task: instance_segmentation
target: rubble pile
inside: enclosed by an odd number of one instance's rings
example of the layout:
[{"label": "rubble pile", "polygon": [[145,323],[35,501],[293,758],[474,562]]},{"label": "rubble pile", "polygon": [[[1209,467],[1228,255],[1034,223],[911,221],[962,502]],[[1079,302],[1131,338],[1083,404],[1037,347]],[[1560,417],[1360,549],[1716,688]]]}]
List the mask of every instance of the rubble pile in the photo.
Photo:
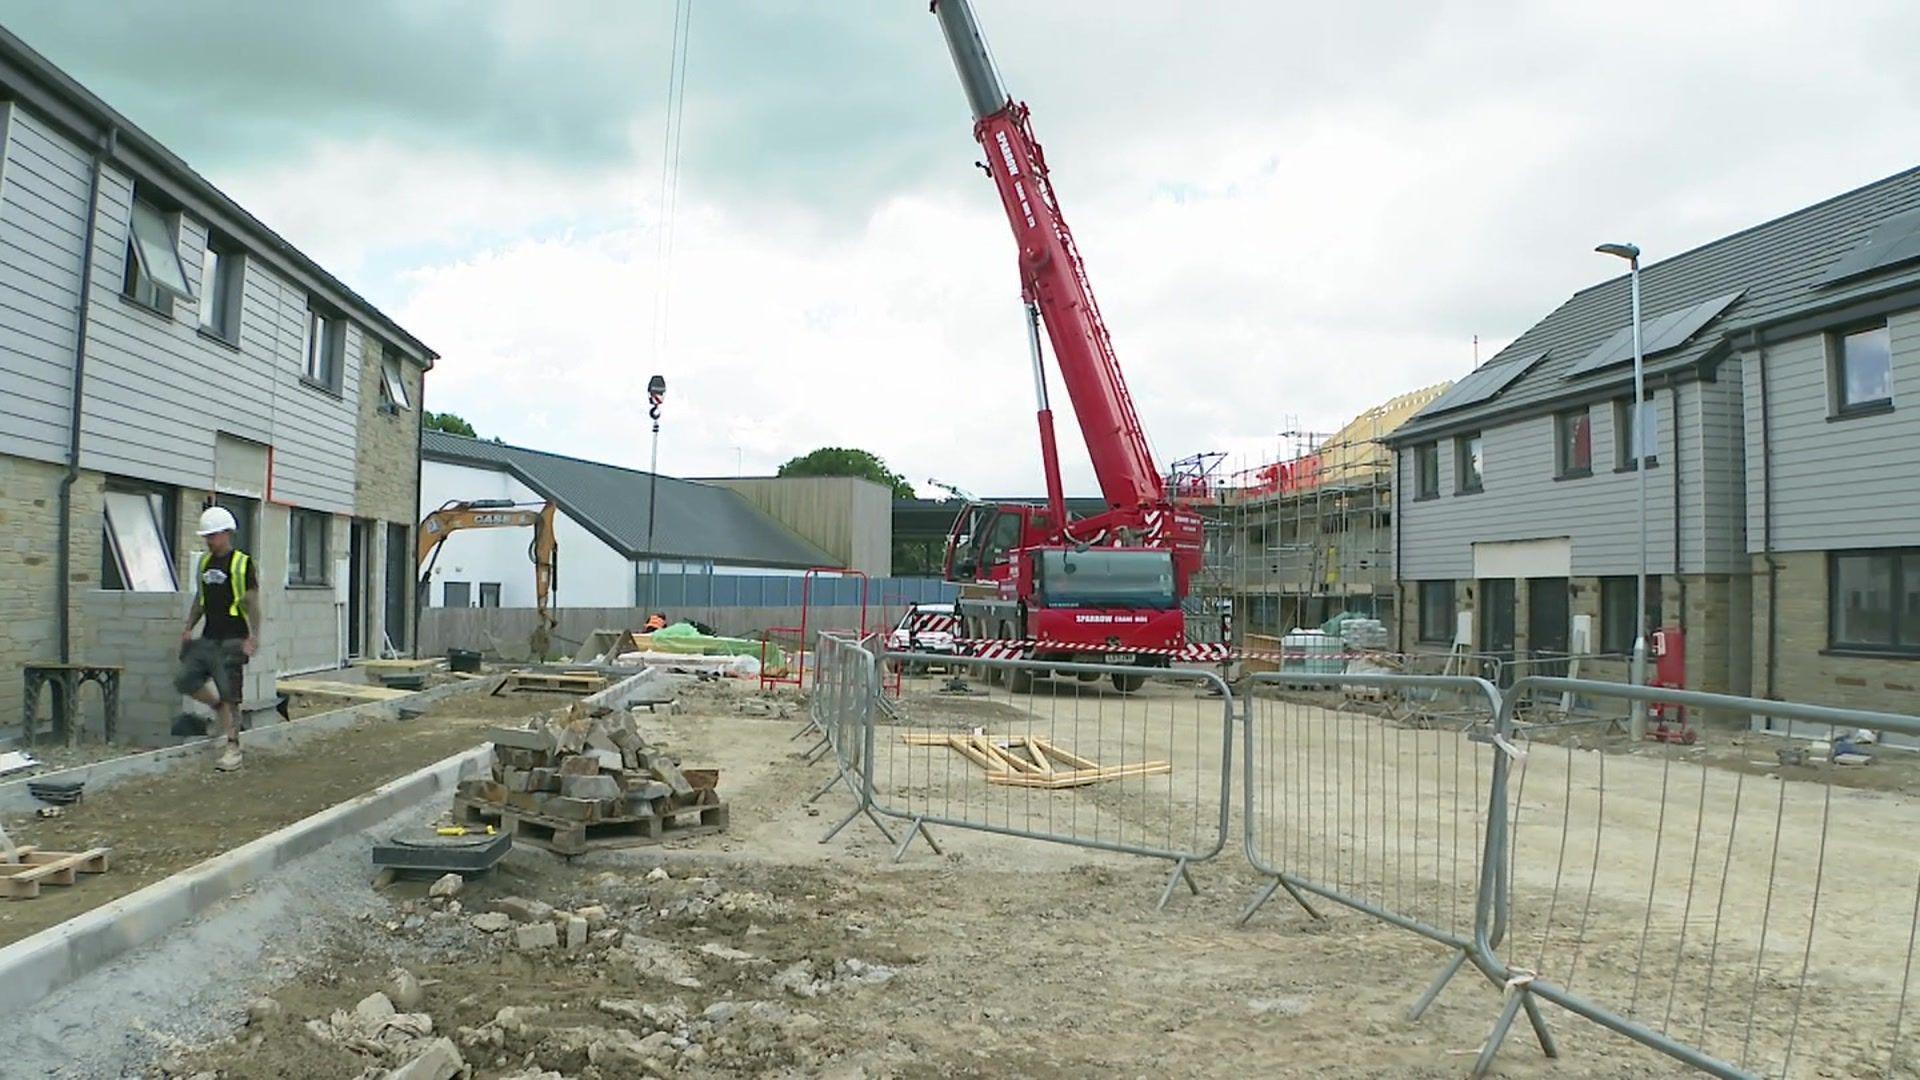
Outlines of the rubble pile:
[{"label": "rubble pile", "polygon": [[[499,727],[488,732],[493,746],[490,778],[461,781],[455,799],[456,818],[470,823],[497,817],[520,840],[531,840],[571,855],[590,846],[617,846],[658,841],[671,832],[716,831],[726,826],[726,809],[716,791],[717,773],[710,770],[683,770],[676,759],[653,748],[638,734],[629,713],[609,711],[596,716],[587,706],[576,704],[557,717],[537,717],[523,727]],[[542,825],[540,829],[515,828],[528,820]],[[629,825],[624,829],[583,827]]]}]

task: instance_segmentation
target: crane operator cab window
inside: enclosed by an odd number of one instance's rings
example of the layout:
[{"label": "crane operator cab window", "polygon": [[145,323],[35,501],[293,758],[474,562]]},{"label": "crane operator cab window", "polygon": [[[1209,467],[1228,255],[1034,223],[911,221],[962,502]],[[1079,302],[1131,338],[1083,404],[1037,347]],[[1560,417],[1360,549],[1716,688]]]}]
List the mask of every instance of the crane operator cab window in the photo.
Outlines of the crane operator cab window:
[{"label": "crane operator cab window", "polygon": [[1083,551],[1045,550],[1039,556],[1038,594],[1046,607],[1115,608],[1165,610],[1177,607],[1171,553],[1163,550],[1134,550],[1092,549]]}]

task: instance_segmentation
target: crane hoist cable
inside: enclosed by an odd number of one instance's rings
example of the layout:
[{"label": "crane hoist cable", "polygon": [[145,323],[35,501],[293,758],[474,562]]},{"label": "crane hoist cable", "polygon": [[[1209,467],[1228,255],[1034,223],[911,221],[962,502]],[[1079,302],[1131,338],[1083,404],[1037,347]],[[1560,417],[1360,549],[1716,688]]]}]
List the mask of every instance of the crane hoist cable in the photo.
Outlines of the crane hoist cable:
[{"label": "crane hoist cable", "polygon": [[656,362],[663,362],[668,341],[674,228],[680,167],[688,52],[690,39],[692,0],[676,0],[671,41],[661,159],[660,187],[657,201],[656,270],[653,340]]}]

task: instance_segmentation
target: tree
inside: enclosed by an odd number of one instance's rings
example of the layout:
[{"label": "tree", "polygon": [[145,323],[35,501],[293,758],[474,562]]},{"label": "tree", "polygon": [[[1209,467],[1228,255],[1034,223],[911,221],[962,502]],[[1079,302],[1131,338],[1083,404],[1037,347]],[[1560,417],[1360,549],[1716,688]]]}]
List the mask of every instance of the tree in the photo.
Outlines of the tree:
[{"label": "tree", "polygon": [[855,477],[870,480],[889,488],[896,499],[915,498],[914,486],[902,476],[890,470],[882,459],[868,451],[850,448],[824,447],[791,459],[778,468],[777,475],[783,477]]},{"label": "tree", "polygon": [[447,412],[436,413],[426,410],[423,414],[423,425],[428,429],[473,438],[478,437],[474,428],[460,416]]}]

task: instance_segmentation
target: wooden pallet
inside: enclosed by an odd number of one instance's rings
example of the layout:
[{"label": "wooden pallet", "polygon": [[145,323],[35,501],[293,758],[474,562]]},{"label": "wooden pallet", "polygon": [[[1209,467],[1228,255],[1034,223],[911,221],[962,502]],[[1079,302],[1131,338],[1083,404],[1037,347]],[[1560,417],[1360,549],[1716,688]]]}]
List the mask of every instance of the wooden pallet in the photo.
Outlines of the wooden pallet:
[{"label": "wooden pallet", "polygon": [[937,734],[904,732],[901,739],[910,746],[948,746],[984,769],[988,783],[1010,786],[1050,789],[1064,789],[1113,780],[1171,773],[1170,761],[1151,761],[1105,766],[1062,749],[1049,740],[1035,736],[991,736],[983,734]]},{"label": "wooden pallet", "polygon": [[569,693],[584,696],[597,692],[607,686],[608,680],[604,676],[594,673],[557,673],[517,671],[506,675],[493,692],[494,696],[524,691]]},{"label": "wooden pallet", "polygon": [[14,900],[36,898],[42,884],[68,886],[75,884],[77,874],[96,874],[107,872],[110,848],[98,848],[76,853],[39,850],[31,845],[21,845],[16,849],[12,860],[0,862],[0,896]]},{"label": "wooden pallet", "polygon": [[366,701],[383,701],[408,696],[412,691],[376,686],[335,681],[308,679],[280,679],[275,682],[275,690],[282,695],[320,695]]},{"label": "wooden pallet", "polygon": [[670,840],[721,832],[728,826],[729,807],[723,802],[673,809],[661,815],[645,815],[587,822],[555,818],[499,805],[465,799],[455,799],[455,821],[464,824],[493,824],[512,835],[515,843],[529,843],[568,857],[593,851],[651,845]]}]

